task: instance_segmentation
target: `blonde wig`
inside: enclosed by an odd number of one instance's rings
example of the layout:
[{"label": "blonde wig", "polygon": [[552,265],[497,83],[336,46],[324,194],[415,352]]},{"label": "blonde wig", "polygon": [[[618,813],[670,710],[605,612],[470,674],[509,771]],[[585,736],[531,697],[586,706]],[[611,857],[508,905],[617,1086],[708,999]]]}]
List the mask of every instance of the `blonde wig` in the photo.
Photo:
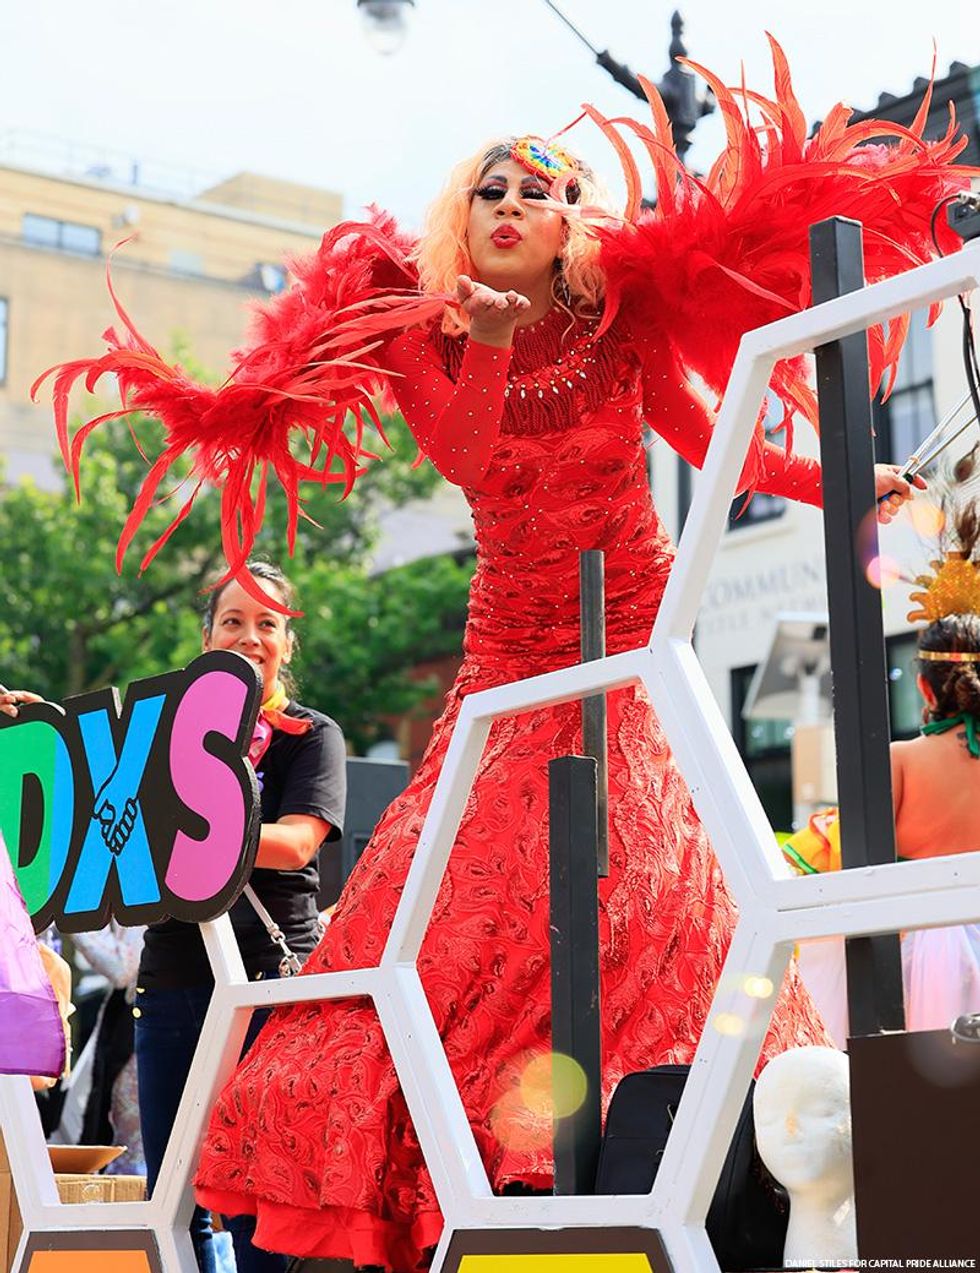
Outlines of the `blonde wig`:
[{"label": "blonde wig", "polygon": [[[454,293],[459,274],[473,272],[466,241],[472,193],[490,167],[508,158],[516,137],[496,139],[454,167],[442,192],[429,207],[423,232],[414,254],[423,293]],[[598,264],[599,244],[588,228],[588,221],[574,210],[565,217],[566,235],[556,268],[554,289],[556,302],[578,314],[595,314],[603,297],[603,278]],[[607,191],[588,166],[575,158],[574,182],[578,189],[578,199],[567,206],[600,209],[612,217],[619,216]],[[443,320],[443,330],[454,335],[467,330],[468,317],[459,310],[447,307]]]}]

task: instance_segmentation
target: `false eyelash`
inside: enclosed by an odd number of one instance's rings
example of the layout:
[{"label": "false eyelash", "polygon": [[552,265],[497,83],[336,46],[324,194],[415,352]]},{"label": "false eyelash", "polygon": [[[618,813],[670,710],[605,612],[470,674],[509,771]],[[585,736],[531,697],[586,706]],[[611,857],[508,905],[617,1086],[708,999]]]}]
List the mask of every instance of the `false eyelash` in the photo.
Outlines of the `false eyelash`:
[{"label": "false eyelash", "polygon": [[[477,187],[473,192],[473,196],[489,201],[498,201],[503,198],[507,190],[504,186],[491,185]],[[532,199],[536,200],[545,199],[549,196],[546,191],[539,187],[529,187],[522,190],[520,195],[521,199]]]}]

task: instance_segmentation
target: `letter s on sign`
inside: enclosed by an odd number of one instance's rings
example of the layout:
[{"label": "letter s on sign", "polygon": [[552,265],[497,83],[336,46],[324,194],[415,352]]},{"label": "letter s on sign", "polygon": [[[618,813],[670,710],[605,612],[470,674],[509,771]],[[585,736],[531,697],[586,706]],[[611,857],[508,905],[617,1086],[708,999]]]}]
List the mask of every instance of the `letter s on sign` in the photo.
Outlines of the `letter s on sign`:
[{"label": "letter s on sign", "polygon": [[176,711],[171,732],[170,747],[171,778],[177,795],[210,825],[204,841],[196,840],[178,830],[165,879],[166,887],[176,896],[191,902],[207,901],[221,892],[235,873],[242,855],[247,819],[245,800],[239,778],[229,765],[204,747],[207,734],[218,733],[233,743],[240,730],[249,688],[242,679],[219,669],[198,678],[188,687]]}]

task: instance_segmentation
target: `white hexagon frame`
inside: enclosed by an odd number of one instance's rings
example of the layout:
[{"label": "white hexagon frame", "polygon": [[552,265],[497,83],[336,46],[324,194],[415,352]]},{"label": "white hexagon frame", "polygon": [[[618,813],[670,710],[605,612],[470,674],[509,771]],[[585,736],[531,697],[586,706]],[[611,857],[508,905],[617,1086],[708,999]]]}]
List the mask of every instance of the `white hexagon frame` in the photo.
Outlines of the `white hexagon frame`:
[{"label": "white hexagon frame", "polygon": [[[439,1273],[454,1229],[643,1226],[659,1230],[676,1273],[720,1273],[703,1224],[773,1007],[744,993],[741,974],[747,970],[780,983],[796,939],[834,935],[852,936],[980,920],[980,852],[808,877],[792,878],[690,642],[694,621],[753,427],[775,363],[934,301],[974,290],[980,283],[980,244],[752,332],[743,338],[650,642],[646,647],[470,695],[463,703],[379,967],[270,982],[248,982],[227,916],[203,928],[216,986],[153,1198],[147,1203],[60,1205],[27,1079],[0,1080],[0,1115],[25,1226],[17,1268],[30,1233],[68,1228],[149,1228],[156,1235],[165,1269],[196,1273],[187,1227],[193,1203],[190,1182],[212,1101],[234,1066],[253,1006],[365,996],[374,1002],[446,1221],[431,1269]],[[741,912],[711,1011],[736,1013],[745,1026],[738,1036],[705,1030],[653,1190],[649,1195],[586,1197],[498,1197],[493,1194],[416,969],[417,957],[492,722],[495,718],[636,683],[646,688]]]}]

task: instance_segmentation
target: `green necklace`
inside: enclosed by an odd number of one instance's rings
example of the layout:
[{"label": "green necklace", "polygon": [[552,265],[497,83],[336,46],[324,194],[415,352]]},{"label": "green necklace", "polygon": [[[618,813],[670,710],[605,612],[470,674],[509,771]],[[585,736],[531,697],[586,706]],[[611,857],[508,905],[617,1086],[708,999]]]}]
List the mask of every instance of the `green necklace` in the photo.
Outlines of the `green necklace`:
[{"label": "green necklace", "polygon": [[977,717],[970,712],[964,711],[950,717],[929,723],[922,726],[920,732],[924,735],[944,733],[960,724],[965,725],[967,749],[973,758],[980,759],[980,737],[978,737],[978,726]]}]

